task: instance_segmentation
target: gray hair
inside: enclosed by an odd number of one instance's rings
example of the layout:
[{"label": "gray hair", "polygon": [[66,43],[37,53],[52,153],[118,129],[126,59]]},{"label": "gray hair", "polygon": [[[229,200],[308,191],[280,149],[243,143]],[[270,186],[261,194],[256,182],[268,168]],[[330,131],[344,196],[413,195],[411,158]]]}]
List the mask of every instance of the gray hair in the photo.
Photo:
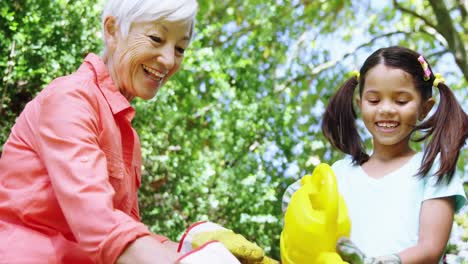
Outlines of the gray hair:
[{"label": "gray hair", "polygon": [[195,18],[198,7],[197,0],[107,0],[104,9],[102,16],[102,23],[104,23],[105,18],[108,16],[114,16],[121,30],[122,35],[126,37],[132,24],[136,22],[169,21],[172,22],[186,22],[191,24],[191,28],[189,37],[192,38],[195,21]]}]

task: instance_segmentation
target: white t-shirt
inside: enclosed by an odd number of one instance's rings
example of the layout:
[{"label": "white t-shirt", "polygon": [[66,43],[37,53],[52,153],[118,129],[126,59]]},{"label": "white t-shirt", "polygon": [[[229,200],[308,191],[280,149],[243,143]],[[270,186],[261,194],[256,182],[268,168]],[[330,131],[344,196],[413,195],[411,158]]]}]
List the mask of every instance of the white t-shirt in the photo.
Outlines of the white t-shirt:
[{"label": "white t-shirt", "polygon": [[[334,163],[332,167],[337,177],[338,188],[346,203],[351,221],[351,239],[368,257],[374,257],[397,253],[416,244],[418,240],[419,220],[420,209],[423,201],[428,199],[453,196],[456,200],[456,212],[465,204],[466,198],[460,176],[456,174],[448,185],[444,183],[436,185],[437,177],[432,175],[439,167],[439,158],[436,159],[432,168],[428,175],[422,179],[416,175],[421,164],[423,153],[417,153],[403,166],[379,179],[371,178],[363,171],[362,167],[353,165],[351,158],[345,158]],[[283,198],[283,210],[285,210],[292,194],[300,187],[301,183],[297,182],[288,187]]]}]

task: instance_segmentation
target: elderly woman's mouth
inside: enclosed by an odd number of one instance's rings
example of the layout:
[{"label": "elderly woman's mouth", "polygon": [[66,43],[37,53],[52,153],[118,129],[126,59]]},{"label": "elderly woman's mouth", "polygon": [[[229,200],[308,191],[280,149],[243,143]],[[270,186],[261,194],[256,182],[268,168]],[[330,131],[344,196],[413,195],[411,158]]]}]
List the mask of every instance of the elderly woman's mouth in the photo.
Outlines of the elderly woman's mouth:
[{"label": "elderly woman's mouth", "polygon": [[164,78],[165,74],[162,73],[148,66],[143,64],[142,67],[145,73],[152,79],[156,81],[158,81]]}]

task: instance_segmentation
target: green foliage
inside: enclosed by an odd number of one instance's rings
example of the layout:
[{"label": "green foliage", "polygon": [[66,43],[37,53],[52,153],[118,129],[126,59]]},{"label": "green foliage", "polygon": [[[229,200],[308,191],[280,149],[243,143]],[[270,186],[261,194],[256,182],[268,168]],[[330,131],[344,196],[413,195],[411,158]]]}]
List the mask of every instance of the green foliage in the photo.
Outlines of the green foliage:
[{"label": "green foliage", "polygon": [[[134,100],[137,113],[134,124],[141,138],[144,165],[140,196],[143,221],[155,231],[176,240],[190,223],[208,219],[226,226],[256,242],[275,258],[279,259],[279,236],[282,229],[281,197],[287,186],[322,162],[331,163],[343,155],[334,151],[320,132],[321,113],[334,90],[348,77],[347,73],[357,68],[374,48],[396,44],[406,45],[424,53],[436,70],[445,74],[449,84],[461,99],[467,99],[467,81],[442,37],[420,18],[412,16],[388,2],[376,6],[376,1],[280,1],[236,0],[214,1],[199,0],[200,8],[195,39],[187,53],[182,70],[150,101]],[[81,62],[85,52],[100,52],[100,17],[96,1],[43,1],[0,1],[0,41],[1,111],[0,142],[4,142],[14,121],[26,102],[53,78],[74,71]],[[420,13],[434,24],[435,16],[427,1],[397,1],[403,6]],[[466,41],[466,28],[452,7],[452,21]],[[464,162],[459,162],[459,173],[465,173]],[[460,159],[465,162],[468,156],[465,150]],[[457,1],[447,1],[447,5],[455,7]],[[363,132],[368,147],[370,138]]]},{"label": "green foliage", "polygon": [[77,1],[16,0],[12,1],[0,1],[0,61],[0,75],[1,79],[0,90],[0,142],[4,142],[16,117],[21,111],[26,103],[49,82],[54,78],[72,72],[80,65],[85,54],[91,51],[98,52],[100,48],[99,26],[100,22],[99,8],[94,1]]}]

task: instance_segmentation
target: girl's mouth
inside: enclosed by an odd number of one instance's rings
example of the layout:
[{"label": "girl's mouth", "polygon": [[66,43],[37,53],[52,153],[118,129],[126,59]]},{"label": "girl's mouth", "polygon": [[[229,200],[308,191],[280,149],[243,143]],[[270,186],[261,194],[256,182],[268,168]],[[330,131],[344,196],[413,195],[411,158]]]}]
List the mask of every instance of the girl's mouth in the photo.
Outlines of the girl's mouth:
[{"label": "girl's mouth", "polygon": [[398,122],[392,121],[380,121],[382,122],[377,122],[375,123],[377,127],[384,128],[394,128],[398,126],[399,124]]}]

